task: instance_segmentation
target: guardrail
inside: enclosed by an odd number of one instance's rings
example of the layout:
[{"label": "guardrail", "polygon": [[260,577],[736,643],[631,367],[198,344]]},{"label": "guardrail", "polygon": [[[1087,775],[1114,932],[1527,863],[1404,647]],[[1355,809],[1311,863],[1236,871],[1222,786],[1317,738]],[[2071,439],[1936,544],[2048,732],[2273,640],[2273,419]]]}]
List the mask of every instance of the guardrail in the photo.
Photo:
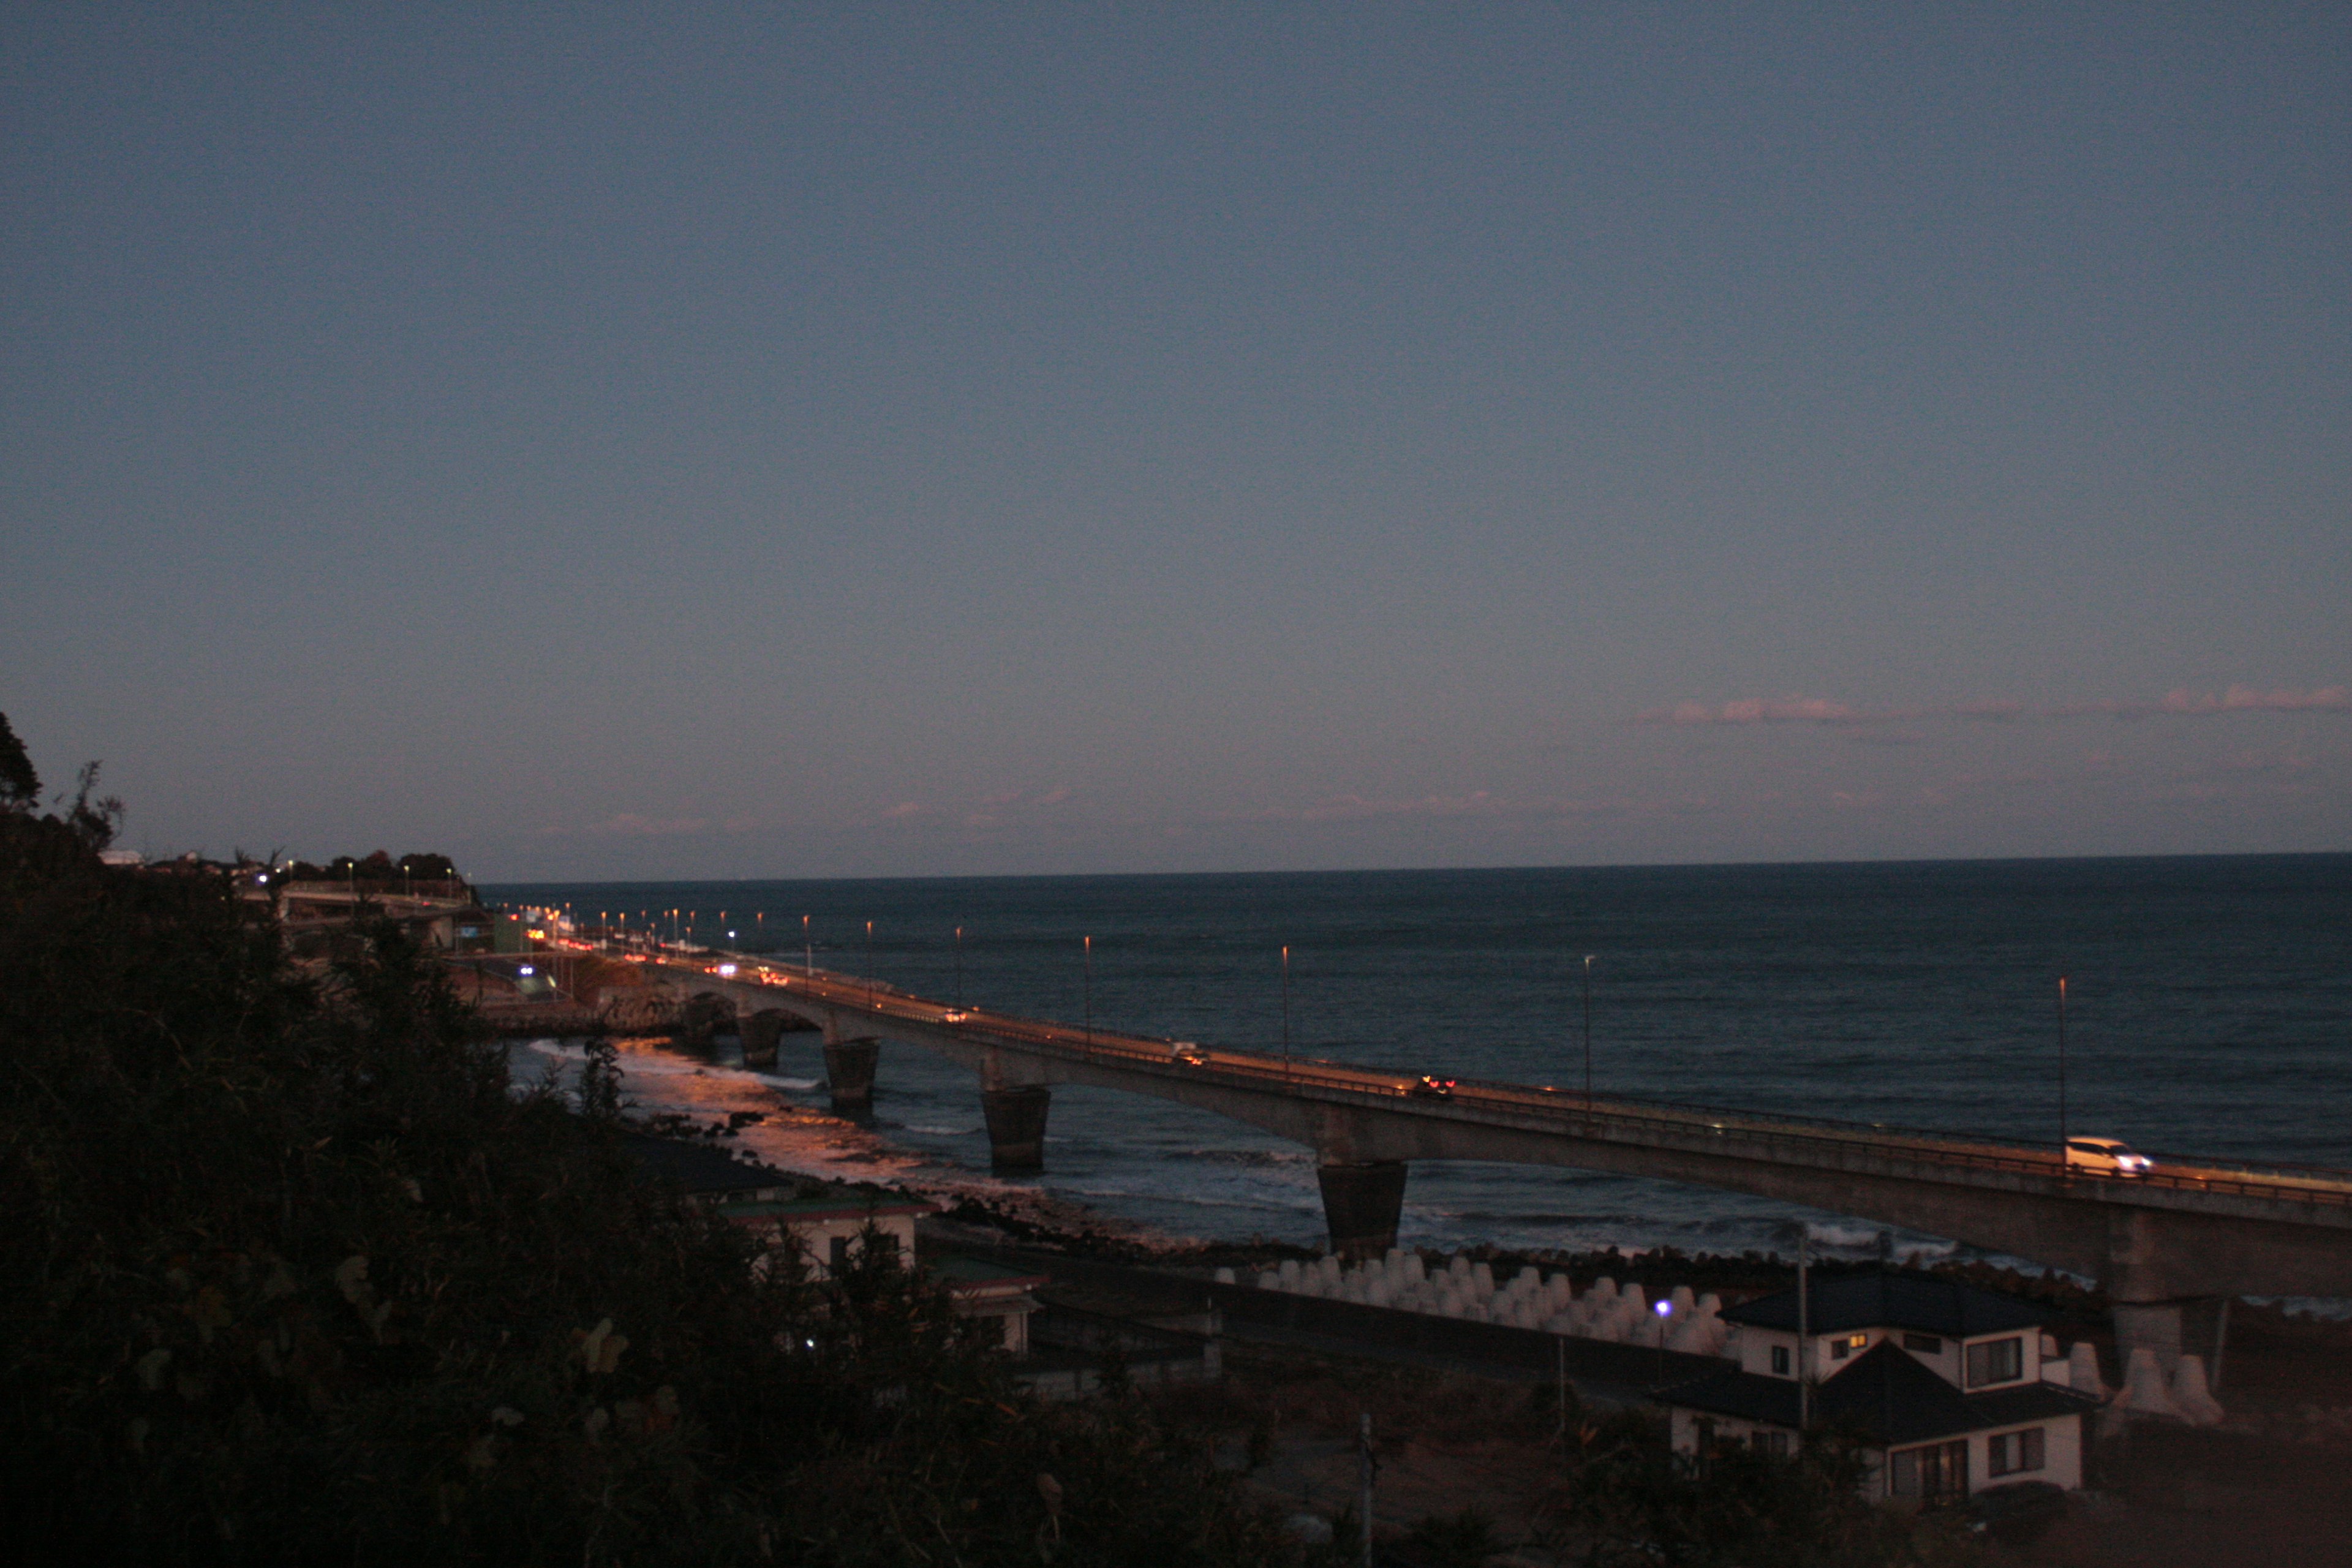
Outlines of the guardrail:
[{"label": "guardrail", "polygon": [[[1406,1100],[1428,1114],[1444,1108],[1511,1110],[1565,1124],[1588,1139],[1634,1134],[1703,1145],[1734,1140],[1788,1152],[1839,1152],[2062,1181],[2071,1177],[2059,1158],[1968,1134],[1641,1100],[1620,1096],[1589,1103],[1580,1091],[1463,1079],[1443,1099],[1414,1095],[1411,1078],[1316,1058],[1282,1063],[1226,1050],[1197,1063],[1174,1055],[1175,1042],[1055,1025],[975,1009],[951,1008],[882,984],[825,972],[793,971],[736,957],[736,979],[802,988],[832,1004],[856,1006],[873,1015],[952,1031],[979,1044],[1003,1043],[1077,1063],[1108,1058],[1180,1077],[1221,1076],[1385,1101]],[[2152,1153],[2149,1158],[2194,1170],[2155,1168],[2127,1179],[2132,1186],[2246,1196],[2352,1209],[2352,1172],[2313,1166],[2267,1165]],[[2071,1179],[2122,1182],[2125,1178],[2085,1175]],[[684,966],[703,976],[714,973],[698,963]]]}]

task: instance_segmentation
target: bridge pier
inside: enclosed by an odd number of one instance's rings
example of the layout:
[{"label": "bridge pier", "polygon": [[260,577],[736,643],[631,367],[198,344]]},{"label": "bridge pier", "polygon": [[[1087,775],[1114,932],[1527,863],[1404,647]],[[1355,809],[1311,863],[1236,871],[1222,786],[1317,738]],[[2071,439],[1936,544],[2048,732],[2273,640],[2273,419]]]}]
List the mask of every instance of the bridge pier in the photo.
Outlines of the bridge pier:
[{"label": "bridge pier", "polygon": [[792,1022],[787,1015],[778,1009],[762,1009],[742,1018],[740,1025],[742,1057],[747,1068],[772,1068],[776,1064],[781,1037]]},{"label": "bridge pier", "polygon": [[730,998],[712,993],[701,992],[688,997],[681,1012],[679,1033],[680,1043],[689,1049],[709,1052],[715,1035],[736,1032],[736,1005]]},{"label": "bridge pier", "polygon": [[1320,1163],[1317,1173],[1325,1208],[1331,1251],[1344,1259],[1355,1261],[1379,1258],[1396,1244],[1408,1166],[1403,1161]]},{"label": "bridge pier", "polygon": [[1043,1152],[1051,1091],[1041,1086],[982,1089],[982,1102],[990,1140],[992,1169],[1002,1173],[1043,1171]]},{"label": "bridge pier", "polygon": [[2183,1247],[2163,1236],[2154,1216],[2145,1211],[2116,1212],[2109,1215],[2107,1261],[2100,1284],[2108,1295],[2116,1336],[2118,1383],[2126,1375],[2134,1351],[2148,1349],[2168,1382],[2174,1375],[2182,1354],[2199,1354],[2211,1375],[2218,1373],[2226,1331],[2226,1297],[2185,1293]]},{"label": "bridge pier", "polygon": [[869,1110],[873,1100],[879,1041],[874,1038],[827,1040],[823,1048],[832,1104],[836,1110]]}]

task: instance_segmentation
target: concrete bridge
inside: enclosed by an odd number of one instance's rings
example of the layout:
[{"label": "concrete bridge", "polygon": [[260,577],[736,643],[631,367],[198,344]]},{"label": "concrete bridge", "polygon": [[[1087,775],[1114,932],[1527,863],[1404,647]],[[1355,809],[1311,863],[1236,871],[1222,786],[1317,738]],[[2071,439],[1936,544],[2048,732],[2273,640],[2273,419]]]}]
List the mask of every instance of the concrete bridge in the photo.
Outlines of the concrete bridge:
[{"label": "concrete bridge", "polygon": [[1190,1103],[1314,1149],[1331,1244],[1343,1256],[1370,1255],[1394,1244],[1409,1162],[1418,1159],[1561,1165],[1738,1191],[1941,1236],[2097,1279],[2114,1304],[2119,1345],[2154,1348],[2166,1367],[2184,1351],[2217,1348],[2228,1298],[2251,1294],[2352,1296],[2352,1173],[2161,1157],[2150,1173],[2129,1178],[2068,1171],[2055,1149],[1835,1121],[1644,1102],[1537,1086],[1466,1082],[1437,1094],[1408,1074],[1211,1047],[950,1006],[873,983],[739,955],[660,956],[650,962],[665,986],[733,1001],[740,1016],[791,1014],[819,1026],[837,1104],[868,1104],[882,1037],[943,1054],[975,1071],[997,1168],[1039,1170],[1053,1084],[1085,1084]]}]

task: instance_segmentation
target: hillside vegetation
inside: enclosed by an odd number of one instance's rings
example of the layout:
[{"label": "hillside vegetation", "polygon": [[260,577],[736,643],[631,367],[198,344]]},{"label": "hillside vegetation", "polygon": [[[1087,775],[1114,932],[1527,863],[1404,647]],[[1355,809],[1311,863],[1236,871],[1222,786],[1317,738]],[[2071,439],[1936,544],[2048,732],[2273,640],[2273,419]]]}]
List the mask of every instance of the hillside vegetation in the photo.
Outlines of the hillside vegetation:
[{"label": "hillside vegetation", "polygon": [[611,1093],[586,1117],[547,1095],[517,1097],[476,1019],[392,925],[376,927],[331,970],[300,972],[210,873],[109,868],[97,858],[120,808],[88,800],[45,816],[29,764],[1,726],[0,910],[0,1445],[12,1543],[41,1561],[593,1563],[1254,1563],[1288,1560],[1284,1539],[1234,1499],[1201,1442],[1128,1399],[1077,1409],[1037,1406],[1013,1394],[938,1295],[879,1262],[820,1289],[793,1269],[755,1272],[750,1238],[645,1181],[613,1133]]}]

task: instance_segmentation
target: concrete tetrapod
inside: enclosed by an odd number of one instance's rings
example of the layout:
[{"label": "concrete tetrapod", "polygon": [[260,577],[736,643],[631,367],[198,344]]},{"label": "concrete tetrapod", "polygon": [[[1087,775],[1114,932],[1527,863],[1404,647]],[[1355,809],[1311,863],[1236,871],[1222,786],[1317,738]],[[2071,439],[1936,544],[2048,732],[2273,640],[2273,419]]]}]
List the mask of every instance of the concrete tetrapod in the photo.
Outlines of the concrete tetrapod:
[{"label": "concrete tetrapod", "polygon": [[2104,1401],[2113,1393],[2104,1383],[2101,1377],[2096,1348],[2088,1342],[2076,1342],[2068,1352],[2069,1385],[2076,1391],[2091,1394]]},{"label": "concrete tetrapod", "polygon": [[2116,1403],[2118,1407],[2133,1414],[2181,1418],[2181,1413],[2172,1400],[2153,1350],[2144,1346],[2133,1350],[2126,1372],[2123,1392]]},{"label": "concrete tetrapod", "polygon": [[2171,1391],[2172,1401],[2182,1418],[2197,1426],[2219,1426],[2225,1418],[2226,1413],[2210,1391],[2202,1358],[2194,1354],[2183,1354],[2177,1367]]}]

